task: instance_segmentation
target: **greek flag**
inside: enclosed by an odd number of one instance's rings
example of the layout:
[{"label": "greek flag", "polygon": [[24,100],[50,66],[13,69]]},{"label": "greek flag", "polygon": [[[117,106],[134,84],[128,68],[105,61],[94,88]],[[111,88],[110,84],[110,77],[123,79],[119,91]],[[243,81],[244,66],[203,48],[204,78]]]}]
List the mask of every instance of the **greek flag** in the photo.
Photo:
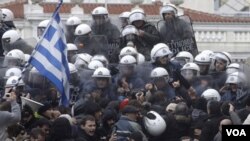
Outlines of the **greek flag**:
[{"label": "greek flag", "polygon": [[67,56],[67,48],[65,35],[63,30],[63,26],[61,20],[60,21],[59,11],[62,4],[62,0],[61,0],[56,9],[48,26],[43,34],[43,36],[38,43],[30,58],[29,63],[33,65],[40,73],[46,77],[54,84],[61,95],[61,104],[65,106],[68,106],[69,102],[69,72]]}]

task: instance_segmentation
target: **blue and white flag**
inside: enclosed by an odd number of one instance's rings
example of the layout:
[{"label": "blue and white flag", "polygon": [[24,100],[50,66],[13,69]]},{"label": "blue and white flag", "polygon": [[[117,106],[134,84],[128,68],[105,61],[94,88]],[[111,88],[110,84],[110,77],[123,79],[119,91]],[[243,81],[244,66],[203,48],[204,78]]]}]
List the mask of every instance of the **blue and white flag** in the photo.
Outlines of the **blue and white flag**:
[{"label": "blue and white flag", "polygon": [[62,4],[62,0],[61,0],[53,14],[52,18],[42,37],[36,46],[35,50],[33,52],[29,61],[29,63],[33,65],[40,73],[46,77],[54,84],[61,95],[61,104],[65,106],[68,106],[69,102],[69,70],[67,56],[67,47],[65,35],[63,30],[63,26],[59,15],[59,11]]}]

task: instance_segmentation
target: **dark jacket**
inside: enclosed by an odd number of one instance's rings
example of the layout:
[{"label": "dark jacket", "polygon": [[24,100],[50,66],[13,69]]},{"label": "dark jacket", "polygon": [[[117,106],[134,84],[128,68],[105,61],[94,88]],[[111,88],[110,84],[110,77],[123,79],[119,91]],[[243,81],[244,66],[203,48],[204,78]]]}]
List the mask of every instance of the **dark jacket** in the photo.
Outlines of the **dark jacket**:
[{"label": "dark jacket", "polygon": [[78,133],[76,138],[75,141],[98,141],[97,137],[95,136],[97,135],[91,136],[90,136],[87,134],[86,133],[83,129],[80,128],[82,127],[78,127]]},{"label": "dark jacket", "polygon": [[[136,132],[140,132],[143,136],[143,141],[146,141],[147,139],[145,135],[142,131],[142,127],[136,122],[129,119],[127,119],[129,118],[125,116],[121,116],[118,122],[116,123],[114,128],[117,128],[113,130],[116,130],[116,132],[123,133],[132,134],[130,133]],[[118,139],[120,137],[122,137],[118,135]]]},{"label": "dark jacket", "polygon": [[219,125],[221,120],[225,118],[223,115],[219,114],[217,115],[210,115],[206,120],[206,121],[203,126],[200,138],[200,141],[212,141],[215,136],[219,130]]}]

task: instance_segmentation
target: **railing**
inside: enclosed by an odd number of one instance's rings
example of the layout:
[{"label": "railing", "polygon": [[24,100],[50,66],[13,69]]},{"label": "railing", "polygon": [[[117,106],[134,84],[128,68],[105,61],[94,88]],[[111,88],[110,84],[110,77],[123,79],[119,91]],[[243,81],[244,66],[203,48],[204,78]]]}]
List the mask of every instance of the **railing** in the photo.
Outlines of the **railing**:
[{"label": "railing", "polygon": [[195,31],[195,35],[197,43],[198,42],[245,42],[249,43],[250,41],[250,31]]}]

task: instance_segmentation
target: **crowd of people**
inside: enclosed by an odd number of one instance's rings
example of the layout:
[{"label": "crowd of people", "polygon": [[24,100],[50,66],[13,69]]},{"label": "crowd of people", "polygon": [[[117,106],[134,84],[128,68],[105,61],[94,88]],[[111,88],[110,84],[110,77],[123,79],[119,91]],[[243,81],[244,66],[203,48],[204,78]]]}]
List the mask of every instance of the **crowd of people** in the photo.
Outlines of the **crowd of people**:
[{"label": "crowd of people", "polygon": [[[1,11],[2,15],[0,27],[1,44],[0,53],[3,57],[0,72],[1,101],[0,106],[0,141],[9,141],[189,141],[222,141],[221,133],[223,125],[242,124],[250,124],[250,114],[249,67],[242,63],[233,62],[231,54],[227,52],[214,52],[208,49],[198,52],[190,20],[178,16],[177,8],[170,3],[162,7],[160,11],[161,20],[156,26],[146,21],[146,14],[143,9],[135,9],[121,13],[119,17],[122,27],[118,27],[110,20],[108,10],[103,7],[96,7],[92,12],[92,21],[91,25],[84,23],[77,16],[68,18],[65,25],[68,55],[68,64],[70,72],[70,101],[68,106],[60,104],[60,94],[51,82],[34,67],[26,65],[34,48],[22,38],[15,28],[13,12],[3,7]],[[45,19],[37,27],[38,38],[43,38],[43,34],[50,21]],[[195,41],[184,46],[171,46],[175,43],[188,40]]]}]

